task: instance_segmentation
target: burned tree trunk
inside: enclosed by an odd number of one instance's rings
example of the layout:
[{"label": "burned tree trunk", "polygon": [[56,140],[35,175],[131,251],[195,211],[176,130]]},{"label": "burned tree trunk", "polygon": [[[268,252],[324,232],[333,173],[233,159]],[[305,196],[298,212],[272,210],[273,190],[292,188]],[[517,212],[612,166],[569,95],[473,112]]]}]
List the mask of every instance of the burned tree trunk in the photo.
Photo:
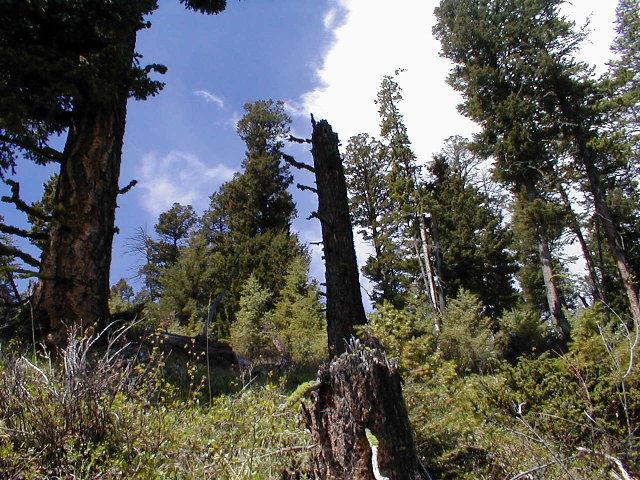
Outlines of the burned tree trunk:
[{"label": "burned tree trunk", "polygon": [[313,122],[312,149],[318,196],[318,208],[317,215],[321,224],[326,272],[326,291],[327,299],[326,310],[329,350],[331,356],[339,355],[345,351],[346,343],[354,334],[354,326],[366,323],[366,318],[361,296],[353,235],[349,212],[346,184],[342,162],[338,148],[338,137],[326,120]]},{"label": "burned tree trunk", "polygon": [[312,405],[303,405],[303,417],[312,433],[314,447],[312,452],[313,474],[315,478],[326,480],[371,480],[385,478],[396,480],[429,479],[417,456],[402,394],[400,375],[395,361],[388,361],[381,349],[365,347],[357,340],[351,344],[348,353],[321,367],[317,385],[310,394]]}]

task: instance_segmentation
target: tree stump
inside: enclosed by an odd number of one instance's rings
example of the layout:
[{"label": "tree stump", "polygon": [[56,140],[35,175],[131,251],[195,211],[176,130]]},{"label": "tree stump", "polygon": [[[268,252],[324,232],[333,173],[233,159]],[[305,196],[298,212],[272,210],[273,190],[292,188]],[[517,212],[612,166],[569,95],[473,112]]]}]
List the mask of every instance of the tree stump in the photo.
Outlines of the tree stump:
[{"label": "tree stump", "polygon": [[[347,352],[321,367],[318,373],[318,384],[310,393],[311,405],[303,405],[303,417],[311,433],[315,446],[312,451],[312,469],[315,478],[325,480],[378,480],[384,478],[395,480],[429,479],[417,456],[401,388],[401,380],[396,360],[388,360],[381,349],[365,346],[358,340],[352,340]],[[377,459],[372,459],[372,451],[377,452]]]}]

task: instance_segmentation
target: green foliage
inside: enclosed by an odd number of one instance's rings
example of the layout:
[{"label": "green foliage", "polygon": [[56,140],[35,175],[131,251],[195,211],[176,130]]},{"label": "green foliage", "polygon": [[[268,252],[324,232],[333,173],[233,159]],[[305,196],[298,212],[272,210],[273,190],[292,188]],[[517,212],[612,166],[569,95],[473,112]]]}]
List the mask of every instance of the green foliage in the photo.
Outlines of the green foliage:
[{"label": "green foliage", "polygon": [[275,335],[283,343],[290,354],[294,362],[301,364],[318,362],[326,358],[327,350],[327,334],[325,317],[319,299],[318,288],[315,282],[309,283],[309,259],[299,256],[292,259],[285,281],[285,286],[280,292],[278,300],[270,318],[275,328]]},{"label": "green foliage", "polygon": [[478,296],[487,314],[495,318],[506,308],[513,306],[516,297],[513,282],[513,276],[516,270],[514,259],[508,250],[511,246],[511,233],[502,225],[503,219],[497,204],[485,193],[481,191],[474,178],[474,169],[479,167],[481,159],[470,151],[469,141],[460,137],[454,137],[447,140],[447,145],[439,155],[435,156],[428,168],[432,178],[425,186],[427,203],[434,227],[437,228],[441,258],[442,281],[446,287],[447,298],[454,298],[462,287]]},{"label": "green foliage", "polygon": [[269,355],[274,349],[273,342],[274,326],[271,320],[270,307],[273,294],[261,285],[255,276],[251,275],[243,286],[240,302],[240,308],[236,316],[236,321],[231,325],[230,338],[231,344],[236,352],[251,359],[256,359],[261,356]]},{"label": "green foliage", "polygon": [[476,296],[465,290],[461,289],[457,297],[450,301],[442,321],[442,325],[438,337],[438,347],[442,352],[443,358],[455,362],[458,373],[471,372],[488,372],[500,357],[501,353],[492,330],[492,321],[482,311],[482,305]]},{"label": "green foliage", "polygon": [[366,327],[368,331],[381,341],[389,357],[398,357],[400,361],[400,366],[405,374],[411,377],[429,377],[433,374],[434,362],[433,356],[436,351],[436,345],[434,333],[434,326],[435,320],[434,316],[425,312],[424,308],[408,309],[397,309],[389,303],[384,303],[373,313],[369,315],[369,322]]},{"label": "green foliage", "polygon": [[[22,358],[11,358],[2,353],[0,365],[2,389],[0,393],[0,445],[2,474],[8,478],[130,478],[156,480],[171,478],[188,480],[206,477],[234,480],[255,479],[278,479],[285,467],[304,470],[307,466],[308,437],[297,421],[297,411],[283,403],[283,390],[271,384],[242,390],[239,394],[218,396],[206,405],[200,404],[196,390],[187,398],[164,382],[161,376],[165,367],[162,361],[160,370],[153,370],[123,359],[123,352],[111,350],[99,355],[80,349],[89,355],[75,355],[70,347],[63,355],[63,371],[52,363],[31,363]],[[87,346],[85,339],[69,345]]]}]

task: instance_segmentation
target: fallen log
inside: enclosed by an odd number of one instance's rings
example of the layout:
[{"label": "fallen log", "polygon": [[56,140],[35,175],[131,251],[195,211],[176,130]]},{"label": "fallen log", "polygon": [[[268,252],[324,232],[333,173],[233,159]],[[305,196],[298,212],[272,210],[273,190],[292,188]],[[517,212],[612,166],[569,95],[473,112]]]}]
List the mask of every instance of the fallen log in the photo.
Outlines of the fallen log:
[{"label": "fallen log", "polygon": [[230,345],[226,343],[213,340],[199,335],[194,337],[179,335],[163,332],[158,332],[153,335],[155,341],[160,345],[179,348],[201,359],[204,363],[208,357],[209,362],[224,367],[228,367],[237,364],[237,358]]}]

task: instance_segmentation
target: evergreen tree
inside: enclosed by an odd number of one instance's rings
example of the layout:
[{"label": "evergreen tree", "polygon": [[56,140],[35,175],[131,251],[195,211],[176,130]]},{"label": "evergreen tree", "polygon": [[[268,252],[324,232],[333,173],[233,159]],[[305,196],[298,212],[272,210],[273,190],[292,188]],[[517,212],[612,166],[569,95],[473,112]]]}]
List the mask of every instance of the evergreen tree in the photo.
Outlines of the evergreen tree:
[{"label": "evergreen tree", "polygon": [[289,265],[284,287],[279,293],[279,298],[272,312],[271,320],[274,326],[277,339],[282,342],[296,363],[305,363],[320,360],[326,357],[327,334],[325,318],[319,296],[317,283],[309,281],[309,258],[301,255],[294,258]]},{"label": "evergreen tree", "polygon": [[374,288],[371,297],[377,303],[388,301],[397,306],[402,305],[402,282],[398,262],[397,227],[392,219],[394,208],[390,196],[389,176],[390,164],[386,148],[377,140],[366,134],[361,134],[350,138],[344,156],[345,175],[350,196],[350,209],[353,223],[365,240],[372,244],[375,254],[369,257],[362,270],[365,276],[373,282]]},{"label": "evergreen tree", "polygon": [[245,116],[238,122],[237,132],[246,144],[246,156],[242,163],[243,169],[212,195],[209,209],[204,212],[200,226],[190,238],[188,246],[182,249],[178,261],[162,272],[159,280],[163,294],[159,307],[159,317],[173,316],[179,324],[201,325],[207,317],[208,306],[221,292],[225,291],[220,310],[216,311],[215,329],[219,335],[226,335],[239,310],[243,287],[251,275],[263,287],[271,291],[268,309],[273,308],[273,303],[284,286],[289,264],[303,250],[296,236],[290,233],[290,225],[296,210],[291,194],[287,190],[293,180],[287,168],[281,161],[284,140],[289,131],[290,118],[284,111],[284,103],[268,100],[245,104]]},{"label": "evergreen tree", "polygon": [[[494,156],[496,177],[511,189],[518,201],[526,205],[542,201],[546,178],[555,173],[557,156],[554,146],[563,140],[562,121],[556,114],[560,109],[560,93],[556,88],[561,78],[567,81],[581,68],[569,57],[582,37],[573,31],[571,24],[558,14],[559,0],[533,0],[525,2],[510,0],[505,2],[491,1],[480,4],[472,0],[442,0],[436,11],[438,22],[433,31],[441,42],[444,56],[452,60],[455,66],[450,75],[449,82],[462,93],[465,101],[460,107],[463,113],[481,124],[482,131],[475,140],[484,148],[484,154]],[[561,308],[561,299],[554,275],[549,236],[544,224],[544,218],[534,209],[524,208],[531,215],[530,224],[534,229],[550,314],[561,335],[568,339],[570,327]]]},{"label": "evergreen tree", "polygon": [[[128,97],[143,99],[158,92],[163,84],[150,79],[149,72],[167,70],[159,65],[140,66],[140,56],[135,51],[136,32],[149,26],[145,17],[157,8],[157,0],[54,0],[46,2],[7,1],[0,3],[0,108],[0,166],[3,170],[14,166],[18,155],[22,153],[40,163],[57,162],[60,168],[55,197],[57,214],[50,219],[49,240],[45,248],[40,269],[41,280],[34,301],[37,321],[52,333],[49,340],[55,343],[64,342],[66,327],[79,322],[108,321],[109,274],[119,174]],[[188,8],[206,13],[218,13],[227,6],[224,0],[180,0]],[[48,142],[52,135],[68,132],[64,152],[55,151]],[[17,206],[23,205],[14,196],[13,203]]]},{"label": "evergreen tree", "polygon": [[487,315],[496,318],[503,310],[513,306],[515,294],[512,277],[516,270],[515,262],[508,250],[511,245],[511,236],[502,224],[502,217],[490,198],[473,185],[472,170],[480,160],[468,150],[468,141],[459,137],[448,139],[448,144],[439,155],[435,156],[429,167],[430,179],[426,186],[429,211],[437,217],[442,258],[442,275],[447,298],[456,297],[461,287],[479,297]]}]

